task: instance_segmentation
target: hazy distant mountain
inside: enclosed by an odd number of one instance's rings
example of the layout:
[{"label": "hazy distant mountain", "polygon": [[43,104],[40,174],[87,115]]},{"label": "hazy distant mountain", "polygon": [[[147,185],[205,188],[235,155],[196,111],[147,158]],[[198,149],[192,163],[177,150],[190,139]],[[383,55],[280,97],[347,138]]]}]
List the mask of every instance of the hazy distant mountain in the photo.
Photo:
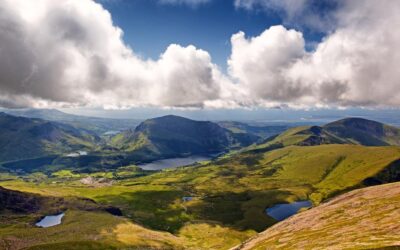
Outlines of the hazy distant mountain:
[{"label": "hazy distant mountain", "polygon": [[39,157],[52,154],[67,153],[78,150],[94,150],[95,144],[100,139],[93,133],[77,129],[71,126],[55,122],[46,121],[41,119],[20,117],[12,116],[4,113],[0,113],[0,161],[8,161]]},{"label": "hazy distant mountain", "polygon": [[222,127],[215,123],[207,121],[196,121],[177,116],[171,115],[147,120],[142,123],[133,130],[127,131],[114,137],[112,140],[113,145],[134,154],[150,157],[170,157],[187,155],[206,154],[219,153],[235,147],[247,146],[255,142],[260,139],[258,136],[241,133],[234,133]]},{"label": "hazy distant mountain", "polygon": [[224,121],[216,123],[218,124],[218,125],[231,131],[231,132],[239,134],[242,133],[252,134],[260,137],[264,139],[278,134],[283,132],[289,128],[289,125],[271,125],[259,124],[255,125],[242,122],[230,121]]},{"label": "hazy distant mountain", "polygon": [[4,109],[3,112],[16,116],[26,117],[31,118],[38,118],[51,121],[55,121],[65,123],[74,126],[74,127],[93,131],[100,135],[112,131],[123,131],[128,129],[135,128],[142,120],[130,119],[115,119],[105,118],[91,117],[68,114],[55,109]]}]

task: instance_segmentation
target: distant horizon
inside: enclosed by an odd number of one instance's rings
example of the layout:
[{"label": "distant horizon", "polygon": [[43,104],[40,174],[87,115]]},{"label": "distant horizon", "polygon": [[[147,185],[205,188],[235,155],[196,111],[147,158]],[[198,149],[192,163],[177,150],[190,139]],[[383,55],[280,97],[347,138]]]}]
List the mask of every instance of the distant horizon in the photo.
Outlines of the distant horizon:
[{"label": "distant horizon", "polygon": [[[56,110],[68,114],[89,117],[115,119],[121,119],[144,120],[169,115],[175,115],[195,120],[214,121],[218,122],[223,121],[252,122],[258,123],[285,124],[312,124],[319,125],[346,118],[355,117],[363,118],[377,121],[398,126],[400,126],[400,113],[398,109],[348,109],[344,110],[340,109],[322,109],[304,110],[282,109],[229,109],[225,110],[217,109],[198,109],[194,110],[147,108],[143,108],[124,110],[85,109],[73,109],[69,108],[65,109],[43,109],[22,108],[18,109],[8,109],[18,111],[27,110]],[[7,109],[0,108],[1,112]]]}]

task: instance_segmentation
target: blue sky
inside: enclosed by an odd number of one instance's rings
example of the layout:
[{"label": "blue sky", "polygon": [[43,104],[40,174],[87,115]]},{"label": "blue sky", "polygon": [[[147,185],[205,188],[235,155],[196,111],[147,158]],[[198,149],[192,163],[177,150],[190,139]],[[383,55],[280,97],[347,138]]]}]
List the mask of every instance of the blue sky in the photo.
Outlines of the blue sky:
[{"label": "blue sky", "polygon": [[[255,37],[271,26],[283,24],[282,12],[274,11],[266,11],[260,8],[251,10],[247,10],[243,8],[235,8],[233,0],[216,0],[194,6],[183,4],[163,4],[155,0],[101,0],[100,3],[111,13],[114,23],[124,31],[124,41],[137,53],[147,58],[157,59],[169,45],[174,43],[186,46],[191,44],[210,53],[214,63],[218,64],[224,71],[226,67],[226,62],[231,52],[230,37],[240,31],[244,31],[247,37]],[[324,33],[295,23],[286,23],[287,27],[301,30],[308,43],[312,44],[320,41]],[[317,1],[315,12],[329,11],[332,6],[328,6],[324,1]]]}]

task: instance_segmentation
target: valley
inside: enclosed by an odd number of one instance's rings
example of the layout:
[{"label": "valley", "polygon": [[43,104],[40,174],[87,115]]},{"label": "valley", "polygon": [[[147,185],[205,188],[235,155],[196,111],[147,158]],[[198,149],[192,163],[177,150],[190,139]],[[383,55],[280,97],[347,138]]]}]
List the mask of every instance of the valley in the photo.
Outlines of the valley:
[{"label": "valley", "polygon": [[395,27],[400,26],[400,0],[77,0],[0,0],[0,250],[373,250],[400,250],[400,34]]},{"label": "valley", "polygon": [[[75,157],[56,155],[48,161],[22,161],[2,163],[0,176],[1,196],[5,200],[16,199],[22,202],[1,207],[0,246],[7,246],[6,249],[119,249],[128,247],[158,249],[230,249],[255,236],[262,231],[296,217],[297,215],[278,223],[280,219],[269,216],[266,210],[276,205],[308,200],[312,208],[306,211],[318,209],[327,201],[349,191],[374,185],[400,181],[399,167],[400,151],[395,138],[389,139],[388,133],[397,134],[396,128],[366,120],[350,119],[337,122],[348,131],[352,131],[351,135],[329,128],[333,125],[290,128],[286,131],[266,139],[259,136],[240,132],[240,137],[214,123],[198,122],[178,117],[169,116],[146,121],[134,130],[128,130],[96,145],[88,154]],[[60,225],[38,229],[35,225],[43,216],[65,213]],[[168,168],[169,157],[183,157],[194,161],[173,160],[176,167]],[[199,153],[219,153],[210,158],[198,157]],[[147,169],[143,164],[154,164]],[[36,204],[31,210],[31,204]]]}]

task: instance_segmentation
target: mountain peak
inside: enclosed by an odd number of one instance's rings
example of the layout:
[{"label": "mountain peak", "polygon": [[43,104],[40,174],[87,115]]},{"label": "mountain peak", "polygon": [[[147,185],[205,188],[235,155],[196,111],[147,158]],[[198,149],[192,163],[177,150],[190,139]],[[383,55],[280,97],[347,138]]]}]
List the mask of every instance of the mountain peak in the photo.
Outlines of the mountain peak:
[{"label": "mountain peak", "polygon": [[348,126],[350,126],[354,124],[374,125],[378,126],[380,125],[384,125],[384,124],[377,121],[367,119],[359,117],[349,117],[347,118],[346,118],[336,121],[326,124],[325,127],[341,124]]},{"label": "mountain peak", "polygon": [[156,120],[160,121],[167,120],[172,120],[191,121],[195,122],[197,121],[184,117],[170,114],[168,115],[162,116],[154,118],[148,119],[149,120]]}]

